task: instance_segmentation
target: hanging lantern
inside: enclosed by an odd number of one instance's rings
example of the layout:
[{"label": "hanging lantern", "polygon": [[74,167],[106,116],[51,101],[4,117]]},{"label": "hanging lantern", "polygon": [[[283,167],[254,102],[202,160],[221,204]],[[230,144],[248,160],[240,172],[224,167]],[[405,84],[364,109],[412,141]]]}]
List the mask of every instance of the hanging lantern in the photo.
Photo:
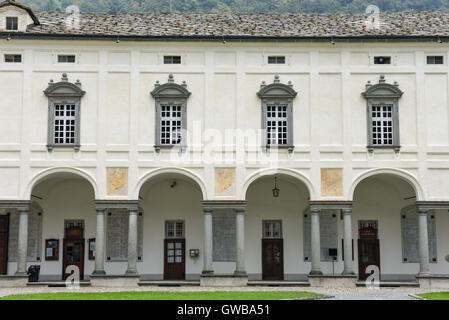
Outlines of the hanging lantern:
[{"label": "hanging lantern", "polygon": [[275,198],[279,197],[280,189],[277,188],[277,177],[273,178],[275,179],[275,185],[273,189],[272,188],[273,197],[277,197]]}]

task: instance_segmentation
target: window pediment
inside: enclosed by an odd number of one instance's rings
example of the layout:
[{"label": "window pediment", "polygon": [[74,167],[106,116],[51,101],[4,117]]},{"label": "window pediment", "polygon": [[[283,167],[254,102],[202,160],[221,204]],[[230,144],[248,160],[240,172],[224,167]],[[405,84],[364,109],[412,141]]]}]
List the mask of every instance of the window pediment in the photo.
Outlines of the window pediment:
[{"label": "window pediment", "polygon": [[260,90],[257,93],[258,97],[262,99],[271,98],[292,98],[296,97],[297,93],[293,88],[293,86],[290,81],[287,85],[280,83],[279,76],[276,75],[272,84],[266,85],[265,82],[262,82]]},{"label": "window pediment", "polygon": [[385,76],[381,74],[378,84],[372,85],[370,81],[366,84],[366,91],[361,93],[366,99],[381,98],[389,98],[398,99],[404,94],[399,88],[397,81],[393,85],[385,82]]},{"label": "window pediment", "polygon": [[187,86],[184,80],[181,85],[174,83],[174,79],[172,74],[169,74],[169,78],[167,83],[161,85],[157,80],[155,87],[151,93],[154,98],[182,98],[187,99],[192,93],[187,90]]},{"label": "window pediment", "polygon": [[81,88],[81,84],[78,79],[74,84],[69,82],[68,81],[67,74],[63,73],[61,81],[55,83],[51,79],[46,90],[44,90],[44,94],[48,97],[78,97],[78,98],[82,97],[85,93]]}]

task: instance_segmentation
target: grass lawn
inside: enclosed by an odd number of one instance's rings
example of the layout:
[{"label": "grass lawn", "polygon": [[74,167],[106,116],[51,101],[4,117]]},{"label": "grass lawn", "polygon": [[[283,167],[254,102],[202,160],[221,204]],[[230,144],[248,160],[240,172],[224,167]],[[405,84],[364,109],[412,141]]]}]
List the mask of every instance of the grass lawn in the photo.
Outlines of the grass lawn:
[{"label": "grass lawn", "polygon": [[241,292],[237,291],[194,292],[175,292],[135,291],[133,292],[93,292],[45,293],[33,294],[11,295],[0,298],[0,300],[270,300],[306,298],[324,296],[321,294],[302,291],[254,291],[256,292],[245,291]]},{"label": "grass lawn", "polygon": [[422,297],[429,300],[449,300],[449,292],[432,292],[434,293],[430,293],[418,294],[418,296]]}]

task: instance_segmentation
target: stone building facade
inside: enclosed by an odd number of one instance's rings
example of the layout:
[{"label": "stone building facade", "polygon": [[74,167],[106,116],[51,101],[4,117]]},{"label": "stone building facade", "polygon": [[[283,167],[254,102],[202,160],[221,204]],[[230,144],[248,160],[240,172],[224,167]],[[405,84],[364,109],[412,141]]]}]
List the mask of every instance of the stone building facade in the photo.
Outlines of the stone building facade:
[{"label": "stone building facade", "polygon": [[40,281],[58,281],[70,276],[74,265],[81,278],[95,285],[133,285],[146,281],[199,281],[203,285],[241,285],[251,281],[294,281],[320,285],[352,286],[366,278],[383,281],[412,281],[424,286],[449,286],[449,174],[448,33],[446,29],[448,13],[382,13],[380,29],[368,28],[364,15],[318,15],[170,14],[114,15],[37,12],[11,0],[0,3],[0,285],[24,285],[28,266],[40,265]]}]

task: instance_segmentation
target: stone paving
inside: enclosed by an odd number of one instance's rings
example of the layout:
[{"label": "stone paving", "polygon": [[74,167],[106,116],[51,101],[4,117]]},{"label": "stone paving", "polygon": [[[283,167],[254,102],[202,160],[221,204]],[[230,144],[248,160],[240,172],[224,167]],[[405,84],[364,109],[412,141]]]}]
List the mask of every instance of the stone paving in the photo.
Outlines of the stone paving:
[{"label": "stone paving", "polygon": [[168,292],[203,291],[309,291],[334,296],[324,300],[416,300],[408,295],[413,294],[440,291],[449,291],[449,289],[426,290],[417,288],[382,288],[377,290],[360,287],[356,288],[324,288],[302,287],[203,287],[193,286],[171,287],[145,286],[135,288],[125,287],[110,288],[92,287],[82,287],[79,289],[68,289],[64,287],[54,287],[56,288],[40,287],[8,288],[0,288],[0,297],[13,294],[51,293],[62,292],[106,292],[129,291],[163,291]]}]

